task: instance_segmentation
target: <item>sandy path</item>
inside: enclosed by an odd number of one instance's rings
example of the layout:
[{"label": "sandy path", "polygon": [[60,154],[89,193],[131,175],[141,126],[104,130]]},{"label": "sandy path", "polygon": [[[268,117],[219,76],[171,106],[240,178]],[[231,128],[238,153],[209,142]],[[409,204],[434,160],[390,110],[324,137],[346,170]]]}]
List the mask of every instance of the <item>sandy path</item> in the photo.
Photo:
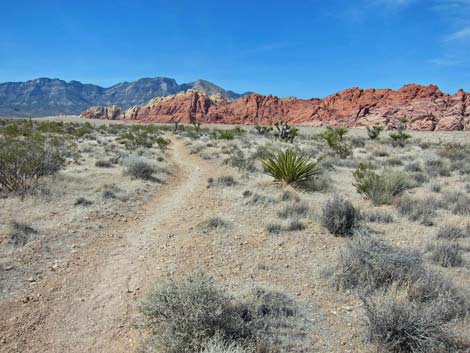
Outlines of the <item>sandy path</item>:
[{"label": "sandy path", "polygon": [[206,194],[210,193],[206,187],[209,174],[214,175],[213,167],[207,162],[189,154],[187,148],[179,141],[174,139],[168,158],[174,165],[173,175],[161,189],[156,197],[152,200],[136,215],[124,225],[116,224],[110,229],[105,229],[103,234],[85,248],[79,249],[69,261],[69,266],[37,284],[30,301],[23,303],[19,301],[1,304],[0,312],[6,314],[0,325],[3,341],[0,345],[1,351],[10,352],[127,352],[135,350],[142,342],[135,327],[139,301],[161,274],[171,273],[177,251],[172,244],[175,229],[186,229],[194,225],[194,219],[188,214],[195,213],[194,204],[204,205]]}]

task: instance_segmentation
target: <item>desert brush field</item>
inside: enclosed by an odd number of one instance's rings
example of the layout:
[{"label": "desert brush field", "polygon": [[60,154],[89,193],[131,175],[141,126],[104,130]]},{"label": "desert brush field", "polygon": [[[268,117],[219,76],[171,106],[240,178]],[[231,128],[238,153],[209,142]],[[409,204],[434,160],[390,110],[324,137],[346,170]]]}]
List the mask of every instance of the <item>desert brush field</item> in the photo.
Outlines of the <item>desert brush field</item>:
[{"label": "desert brush field", "polygon": [[136,124],[67,118],[53,119],[0,119],[0,352],[57,352],[265,353],[290,352],[359,353],[439,353],[470,352],[470,131],[414,132],[407,129],[407,120],[402,120],[396,130],[294,127],[281,122],[274,126],[231,126],[195,124]]}]

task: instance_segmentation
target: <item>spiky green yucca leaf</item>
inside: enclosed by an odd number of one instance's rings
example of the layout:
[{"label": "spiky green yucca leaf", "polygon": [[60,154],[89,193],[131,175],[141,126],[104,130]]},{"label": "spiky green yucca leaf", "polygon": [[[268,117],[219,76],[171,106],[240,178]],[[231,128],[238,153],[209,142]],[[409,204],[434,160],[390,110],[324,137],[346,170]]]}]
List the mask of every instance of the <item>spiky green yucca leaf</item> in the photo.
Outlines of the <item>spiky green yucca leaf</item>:
[{"label": "spiky green yucca leaf", "polygon": [[288,149],[284,151],[279,151],[275,154],[271,154],[266,158],[260,160],[264,167],[266,173],[274,178],[276,181],[281,182],[287,185],[294,183],[298,183],[310,179],[319,172],[316,162],[311,161],[309,157],[303,154]]}]

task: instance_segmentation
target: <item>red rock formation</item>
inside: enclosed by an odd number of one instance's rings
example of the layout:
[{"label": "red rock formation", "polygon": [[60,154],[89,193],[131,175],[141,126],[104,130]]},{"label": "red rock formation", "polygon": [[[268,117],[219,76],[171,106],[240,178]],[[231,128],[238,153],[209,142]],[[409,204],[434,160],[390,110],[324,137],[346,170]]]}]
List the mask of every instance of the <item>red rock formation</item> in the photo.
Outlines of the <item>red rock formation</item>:
[{"label": "red rock formation", "polygon": [[172,122],[177,121],[188,123],[196,120],[206,123],[249,124],[271,124],[281,119],[293,124],[318,126],[331,125],[362,126],[381,125],[392,129],[399,119],[406,116],[409,121],[409,128],[416,130],[470,130],[470,94],[460,90],[453,96],[441,92],[435,85],[424,86],[412,84],[404,86],[396,91],[389,89],[369,89],[351,88],[322,99],[281,99],[271,95],[265,96],[254,94],[243,97],[233,102],[229,102],[219,95],[210,97],[201,92],[194,91],[167,97],[153,99],[147,105],[134,107],[122,112],[118,107],[92,107],[81,114],[87,118],[134,120],[144,122]]}]

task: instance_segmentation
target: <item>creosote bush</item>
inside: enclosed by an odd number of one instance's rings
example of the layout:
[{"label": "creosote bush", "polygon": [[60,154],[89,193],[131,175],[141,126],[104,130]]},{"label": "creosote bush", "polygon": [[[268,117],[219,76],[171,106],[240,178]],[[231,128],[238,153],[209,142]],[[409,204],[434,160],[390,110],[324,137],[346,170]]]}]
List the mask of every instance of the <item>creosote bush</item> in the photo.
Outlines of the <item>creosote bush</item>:
[{"label": "creosote bush", "polygon": [[396,196],[397,196],[405,190],[412,187],[406,174],[400,171],[394,170],[384,170],[381,175],[375,172],[366,164],[361,163],[354,173],[353,173],[356,183],[353,184],[359,193],[370,199],[375,205],[390,204]]},{"label": "creosote bush", "polygon": [[52,175],[58,172],[61,168],[65,161],[59,149],[42,136],[37,135],[21,138],[0,138],[0,187],[8,192],[15,193],[23,193],[35,186],[40,177]]},{"label": "creosote bush", "polygon": [[355,230],[357,230],[359,226],[361,217],[359,210],[354,207],[350,201],[340,196],[335,195],[325,203],[322,209],[321,221],[323,226],[328,229],[329,232],[337,236],[352,236]]}]

